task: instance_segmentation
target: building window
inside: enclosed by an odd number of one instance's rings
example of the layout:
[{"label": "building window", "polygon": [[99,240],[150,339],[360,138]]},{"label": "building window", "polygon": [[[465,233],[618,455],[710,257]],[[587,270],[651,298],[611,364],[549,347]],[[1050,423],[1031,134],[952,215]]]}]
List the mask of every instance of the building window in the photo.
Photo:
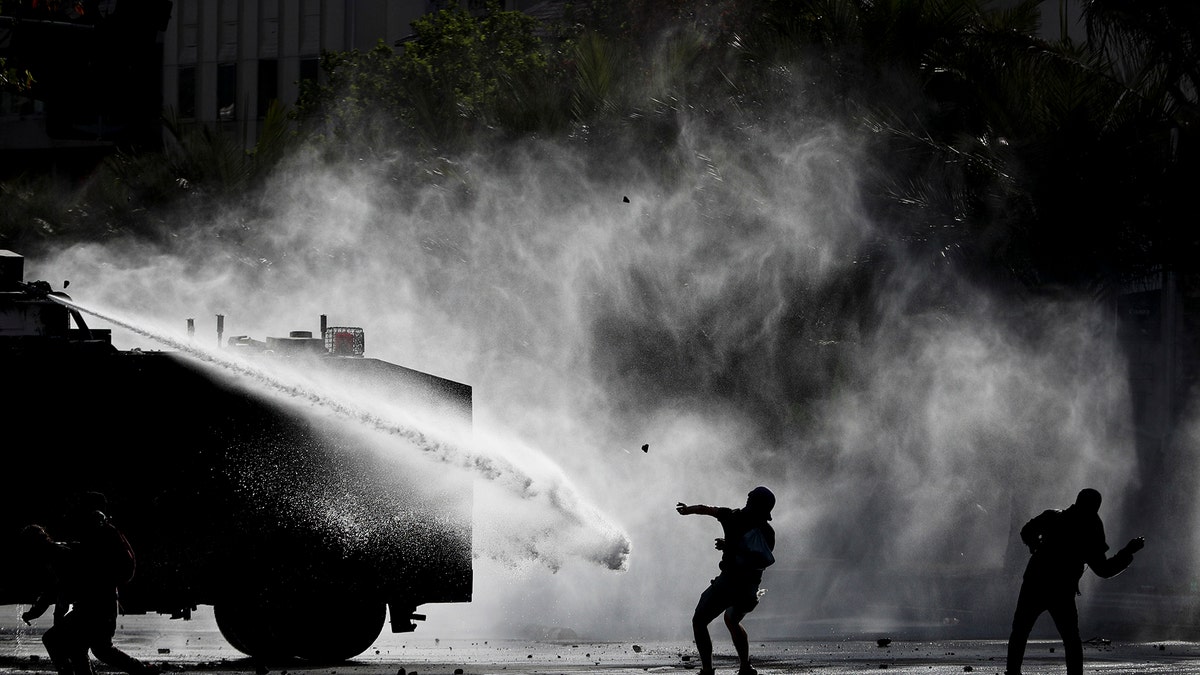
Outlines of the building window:
[{"label": "building window", "polygon": [[305,81],[317,82],[319,75],[319,58],[302,58],[299,63],[299,72],[300,82],[307,82]]},{"label": "building window", "polygon": [[265,117],[272,101],[278,99],[278,74],[279,70],[278,61],[274,59],[260,59],[258,63],[257,112],[259,118]]},{"label": "building window", "polygon": [[237,79],[236,64],[219,64],[217,70],[217,117],[219,121],[231,121],[236,119],[235,111],[236,105]]},{"label": "building window", "polygon": [[194,119],[196,115],[196,67],[184,67],[179,69],[178,88],[178,114],[181,119]]}]

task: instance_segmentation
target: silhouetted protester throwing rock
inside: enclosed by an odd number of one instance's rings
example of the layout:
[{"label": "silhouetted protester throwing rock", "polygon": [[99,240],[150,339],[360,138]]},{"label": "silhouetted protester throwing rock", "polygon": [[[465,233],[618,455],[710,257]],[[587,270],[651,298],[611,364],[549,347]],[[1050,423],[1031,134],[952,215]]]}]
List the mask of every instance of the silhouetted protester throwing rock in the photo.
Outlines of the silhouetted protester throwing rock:
[{"label": "silhouetted protester throwing rock", "polygon": [[768,488],[760,486],[749,492],[745,507],[738,509],[678,503],[675,509],[682,515],[705,515],[715,517],[723,527],[724,538],[716,538],[716,549],[721,550],[720,573],[701,595],[692,619],[694,635],[702,665],[698,675],[713,675],[712,659],[713,646],[708,630],[709,623],[724,611],[724,622],[729,630],[740,661],[739,675],[756,675],[750,663],[748,635],[740,621],[757,606],[763,570],[774,562],[775,533],[769,522],[776,498]]},{"label": "silhouetted protester throwing rock", "polygon": [[1022,541],[1030,548],[1032,555],[1026,568],[1014,616],[1008,647],[1006,671],[1007,675],[1019,675],[1028,638],[1036,620],[1044,611],[1049,613],[1063,641],[1068,675],[1083,675],[1082,649],[1075,598],[1079,593],[1078,585],[1086,566],[1101,578],[1110,578],[1120,573],[1132,563],[1134,553],[1144,548],[1144,538],[1135,538],[1110,559],[1106,554],[1109,548],[1098,512],[1102,496],[1095,489],[1087,488],[1080,491],[1074,504],[1064,510],[1048,510],[1029,521],[1021,530]]}]

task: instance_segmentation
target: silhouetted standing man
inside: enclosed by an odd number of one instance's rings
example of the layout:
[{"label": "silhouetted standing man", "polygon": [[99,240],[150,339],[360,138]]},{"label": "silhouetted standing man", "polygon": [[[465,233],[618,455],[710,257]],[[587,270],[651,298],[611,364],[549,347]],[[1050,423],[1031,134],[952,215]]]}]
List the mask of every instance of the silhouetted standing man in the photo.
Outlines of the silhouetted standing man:
[{"label": "silhouetted standing man", "polygon": [[722,524],[724,537],[716,539],[716,549],[723,551],[719,574],[701,596],[694,612],[692,624],[702,666],[698,675],[713,675],[712,643],[707,625],[724,611],[725,624],[729,630],[740,661],[739,675],[757,675],[750,664],[748,635],[740,621],[758,605],[758,590],[764,568],[774,562],[772,552],[775,542],[775,532],[768,522],[776,498],[767,487],[758,486],[749,493],[745,507],[737,509],[678,503],[675,509],[682,515],[698,514],[712,516]]},{"label": "silhouetted standing man", "polygon": [[1019,675],[1028,638],[1036,619],[1044,612],[1049,612],[1063,641],[1068,675],[1083,675],[1082,649],[1075,598],[1079,593],[1078,586],[1086,565],[1102,578],[1111,578],[1130,566],[1134,554],[1145,546],[1141,537],[1133,539],[1112,558],[1105,555],[1109,548],[1098,512],[1102,496],[1095,489],[1087,488],[1080,491],[1074,504],[1064,510],[1047,510],[1027,523],[1021,530],[1022,541],[1030,548],[1032,555],[1025,571],[1009,638],[1006,671],[1007,675]]},{"label": "silhouetted standing man", "polygon": [[[61,619],[65,650],[81,645],[85,653],[89,648],[98,659],[131,675],[155,675],[160,668],[133,658],[113,645],[118,609],[118,586],[132,578],[135,563],[133,552],[124,536],[113,524],[105,512],[108,503],[101,493],[85,493],[76,504],[72,516],[78,531],[78,541],[71,546],[79,557],[80,568],[72,596],[73,608]],[[90,669],[76,675],[88,675]]]}]

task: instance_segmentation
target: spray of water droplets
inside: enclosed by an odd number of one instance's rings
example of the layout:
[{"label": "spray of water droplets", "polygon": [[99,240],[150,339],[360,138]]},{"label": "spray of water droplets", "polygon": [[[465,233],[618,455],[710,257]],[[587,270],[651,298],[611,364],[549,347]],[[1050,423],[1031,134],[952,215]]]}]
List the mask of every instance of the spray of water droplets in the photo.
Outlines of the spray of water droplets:
[{"label": "spray of water droplets", "polygon": [[[537,451],[514,440],[493,436],[479,440],[468,429],[441,416],[401,408],[349,389],[332,379],[322,379],[318,371],[273,367],[269,371],[259,364],[222,351],[205,348],[108,312],[84,306],[64,297],[52,295],[53,300],[71,309],[121,327],[184,354],[210,369],[214,375],[229,378],[261,395],[270,396],[284,404],[307,407],[314,414],[332,416],[350,423],[358,432],[387,437],[416,450],[424,461],[466,472],[485,481],[490,499],[507,500],[508,527],[493,528],[480,540],[482,553],[511,564],[532,560],[556,570],[567,557],[578,557],[612,570],[625,570],[632,545],[627,534],[581,496],[567,476]],[[335,525],[349,523],[344,509],[323,509]],[[528,508],[510,508],[518,504]]]}]

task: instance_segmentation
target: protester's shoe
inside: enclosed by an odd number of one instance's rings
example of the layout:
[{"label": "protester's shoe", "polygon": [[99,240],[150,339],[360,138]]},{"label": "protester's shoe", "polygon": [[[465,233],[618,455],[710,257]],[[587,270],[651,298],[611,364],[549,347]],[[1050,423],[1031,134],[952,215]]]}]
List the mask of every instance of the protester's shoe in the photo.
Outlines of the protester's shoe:
[{"label": "protester's shoe", "polygon": [[702,667],[697,671],[697,675],[715,675],[715,670],[712,668],[706,668]]},{"label": "protester's shoe", "polygon": [[746,665],[740,668],[737,675],[757,675],[757,672],[752,666]]}]

